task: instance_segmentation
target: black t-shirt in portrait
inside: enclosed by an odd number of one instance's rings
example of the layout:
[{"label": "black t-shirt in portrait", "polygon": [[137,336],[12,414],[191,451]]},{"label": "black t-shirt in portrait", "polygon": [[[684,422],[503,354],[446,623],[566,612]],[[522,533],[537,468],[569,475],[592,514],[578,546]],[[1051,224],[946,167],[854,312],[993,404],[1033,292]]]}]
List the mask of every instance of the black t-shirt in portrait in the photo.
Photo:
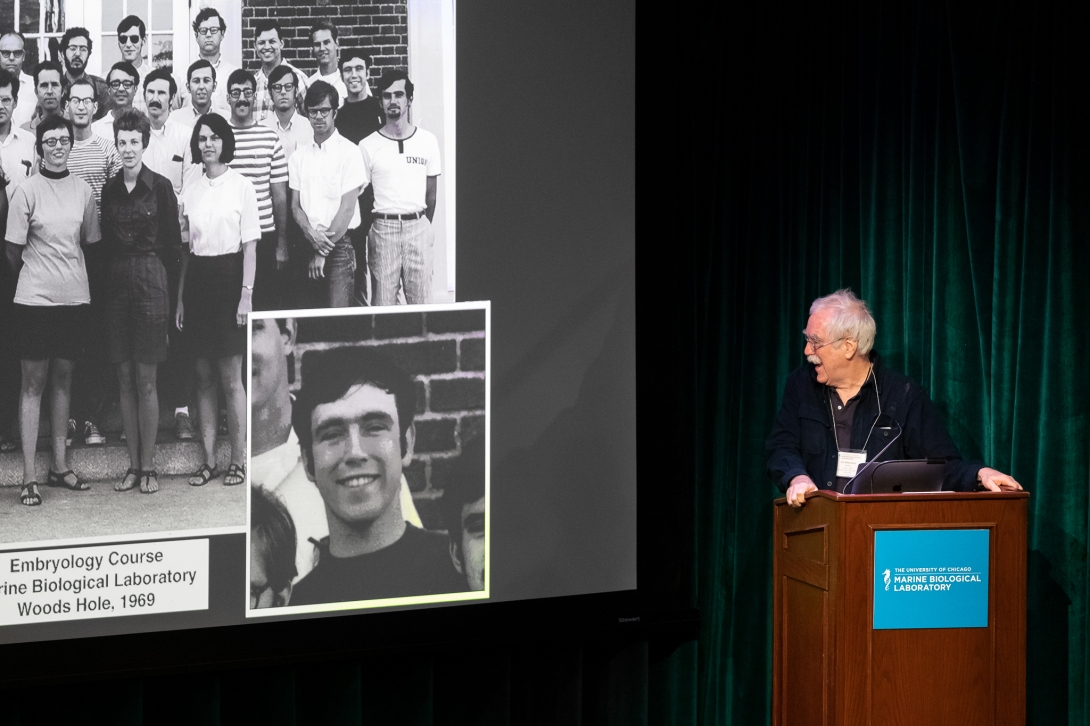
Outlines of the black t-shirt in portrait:
[{"label": "black t-shirt in portrait", "polygon": [[407,523],[405,533],[393,544],[375,552],[348,558],[332,557],[326,545],[322,547],[318,564],[313,571],[296,584],[288,605],[307,605],[324,603],[428,595],[467,591],[467,583],[454,567],[450,557],[447,535],[426,531]]}]

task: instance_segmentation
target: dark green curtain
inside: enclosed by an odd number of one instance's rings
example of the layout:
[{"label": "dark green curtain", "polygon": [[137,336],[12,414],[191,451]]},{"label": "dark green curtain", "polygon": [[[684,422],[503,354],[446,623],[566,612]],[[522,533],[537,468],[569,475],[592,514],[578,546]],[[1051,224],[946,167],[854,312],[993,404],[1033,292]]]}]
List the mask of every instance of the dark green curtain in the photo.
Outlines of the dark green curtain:
[{"label": "dark green curtain", "polygon": [[878,324],[877,350],[929,390],[963,454],[1010,473],[1031,493],[1029,526],[1028,713],[1030,724],[1084,724],[1090,721],[1087,610],[1090,373],[1087,211],[1087,122],[1081,111],[1086,93],[1085,7],[1078,3],[956,2],[922,3],[839,2],[708,7],[697,27],[691,101],[700,133],[690,149],[695,330],[697,390],[698,567],[703,625],[699,697],[701,724],[767,724],[770,709],[771,501],[777,493],[764,474],[764,445],[787,372],[802,362],[802,330],[813,298],[848,286],[870,303]]}]

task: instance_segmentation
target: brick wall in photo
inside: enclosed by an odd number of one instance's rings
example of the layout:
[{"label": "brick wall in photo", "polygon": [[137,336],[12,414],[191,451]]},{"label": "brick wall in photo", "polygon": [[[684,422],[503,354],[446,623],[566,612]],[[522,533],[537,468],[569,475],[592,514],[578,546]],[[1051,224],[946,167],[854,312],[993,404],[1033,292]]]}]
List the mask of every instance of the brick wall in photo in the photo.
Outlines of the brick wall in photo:
[{"label": "brick wall in photo", "polygon": [[397,68],[408,69],[407,39],[408,35],[406,4],[362,0],[355,2],[331,2],[327,0],[246,0],[243,9],[243,65],[247,68],[256,68],[259,64],[254,51],[254,20],[260,18],[274,18],[284,31],[284,43],[283,58],[310,75],[318,69],[311,55],[309,30],[318,19],[328,19],[338,27],[338,41],[341,48],[358,48],[371,57],[371,64],[368,71],[372,89],[384,70]]},{"label": "brick wall in photo", "polygon": [[415,312],[309,318],[299,318],[292,390],[297,391],[306,373],[309,358],[325,350],[347,346],[378,346],[416,380],[416,443],[413,460],[405,473],[417,507],[426,529],[444,529],[437,504],[452,466],[461,452],[464,443],[485,433],[485,310],[458,310],[437,312]]}]

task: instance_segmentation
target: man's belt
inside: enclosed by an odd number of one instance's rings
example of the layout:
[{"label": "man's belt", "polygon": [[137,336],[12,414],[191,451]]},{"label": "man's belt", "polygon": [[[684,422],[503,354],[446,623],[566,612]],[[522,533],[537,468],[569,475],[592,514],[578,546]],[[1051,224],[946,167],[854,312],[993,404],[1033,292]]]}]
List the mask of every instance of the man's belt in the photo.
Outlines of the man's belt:
[{"label": "man's belt", "polygon": [[405,221],[416,220],[426,215],[426,210],[422,210],[418,212],[403,214],[395,214],[375,213],[373,217],[387,220],[398,220]]}]

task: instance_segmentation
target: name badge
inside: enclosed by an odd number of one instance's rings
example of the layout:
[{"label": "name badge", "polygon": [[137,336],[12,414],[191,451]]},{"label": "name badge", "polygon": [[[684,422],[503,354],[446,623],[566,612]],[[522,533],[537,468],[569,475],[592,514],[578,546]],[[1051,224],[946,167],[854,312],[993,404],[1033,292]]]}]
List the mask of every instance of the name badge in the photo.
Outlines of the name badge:
[{"label": "name badge", "polygon": [[837,478],[850,478],[855,476],[859,466],[866,463],[867,459],[867,452],[864,450],[861,451],[850,450],[846,451],[838,451]]}]

